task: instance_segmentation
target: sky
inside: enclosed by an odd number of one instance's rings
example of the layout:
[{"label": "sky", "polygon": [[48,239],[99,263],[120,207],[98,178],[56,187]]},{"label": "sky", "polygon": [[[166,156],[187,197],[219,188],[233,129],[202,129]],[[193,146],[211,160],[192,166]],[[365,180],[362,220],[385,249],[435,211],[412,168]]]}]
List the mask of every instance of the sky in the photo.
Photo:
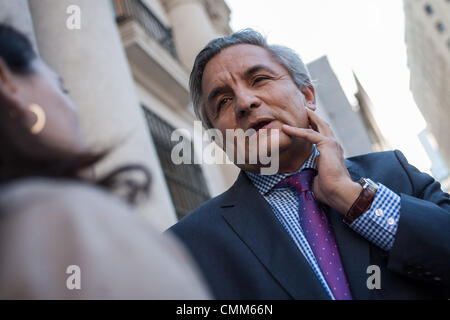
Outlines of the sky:
[{"label": "sky", "polygon": [[285,45],[298,52],[306,64],[324,55],[327,56],[351,104],[357,104],[354,95],[356,88],[352,74],[353,70],[373,102],[373,113],[381,130],[393,149],[400,149],[410,162],[422,171],[430,172],[431,163],[418,138],[418,134],[427,126],[409,91],[409,70],[407,66],[406,46],[405,42],[403,0],[398,0],[225,0],[231,10],[231,26],[234,31],[249,27],[261,32],[267,37],[269,43]]}]

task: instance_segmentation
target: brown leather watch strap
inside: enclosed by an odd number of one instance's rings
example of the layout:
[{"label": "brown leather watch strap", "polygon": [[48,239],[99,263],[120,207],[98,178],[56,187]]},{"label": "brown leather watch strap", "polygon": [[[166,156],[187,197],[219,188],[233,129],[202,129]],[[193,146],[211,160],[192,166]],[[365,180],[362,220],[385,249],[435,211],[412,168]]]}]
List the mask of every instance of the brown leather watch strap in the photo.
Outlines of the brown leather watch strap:
[{"label": "brown leather watch strap", "polygon": [[[344,217],[344,221],[348,224],[350,224],[355,220],[361,215],[369,209],[375,197],[377,191],[372,188],[363,186],[363,189],[359,196],[347,213]],[[361,181],[360,182],[362,185]]]}]

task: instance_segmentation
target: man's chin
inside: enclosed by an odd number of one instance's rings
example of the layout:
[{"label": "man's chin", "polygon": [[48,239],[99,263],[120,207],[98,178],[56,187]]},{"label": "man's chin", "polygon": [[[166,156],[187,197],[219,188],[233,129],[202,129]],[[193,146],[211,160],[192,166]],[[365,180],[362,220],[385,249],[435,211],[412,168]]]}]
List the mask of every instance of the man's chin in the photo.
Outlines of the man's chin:
[{"label": "man's chin", "polygon": [[293,138],[289,136],[283,132],[280,133],[279,142],[279,152],[280,154],[291,149],[301,147],[302,143],[297,138]]},{"label": "man's chin", "polygon": [[243,170],[259,174],[273,174],[277,173],[278,169],[279,157],[279,148],[277,143],[271,144],[269,141],[269,143],[261,145],[252,149],[247,149],[245,155],[241,154],[238,157],[236,154],[234,161],[233,161],[236,166]]},{"label": "man's chin", "polygon": [[279,169],[280,168],[275,168],[269,164],[265,164],[265,165],[260,163],[256,164],[235,164],[239,169],[256,174],[265,174],[263,170],[273,171],[268,173],[270,174],[274,174],[278,173]]}]

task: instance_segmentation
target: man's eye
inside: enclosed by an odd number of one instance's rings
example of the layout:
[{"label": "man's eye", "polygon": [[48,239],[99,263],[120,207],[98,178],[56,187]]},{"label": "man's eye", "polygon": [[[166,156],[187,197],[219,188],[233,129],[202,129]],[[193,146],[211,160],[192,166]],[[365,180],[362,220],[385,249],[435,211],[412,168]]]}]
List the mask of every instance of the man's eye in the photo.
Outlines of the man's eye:
[{"label": "man's eye", "polygon": [[229,101],[232,99],[229,98],[224,98],[220,100],[218,104],[218,109],[219,109]]},{"label": "man's eye", "polygon": [[257,83],[265,80],[269,78],[265,76],[258,76],[260,77],[256,77],[253,82],[254,82],[255,85]]}]

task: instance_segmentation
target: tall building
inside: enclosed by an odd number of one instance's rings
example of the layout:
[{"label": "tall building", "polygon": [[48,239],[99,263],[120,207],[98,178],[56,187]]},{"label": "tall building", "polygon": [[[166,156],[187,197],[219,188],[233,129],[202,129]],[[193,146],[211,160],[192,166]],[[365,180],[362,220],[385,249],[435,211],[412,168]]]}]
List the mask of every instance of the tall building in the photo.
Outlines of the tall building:
[{"label": "tall building", "polygon": [[354,78],[356,83],[357,91],[355,94],[358,103],[355,109],[359,114],[364,123],[365,128],[368,132],[371,142],[374,153],[375,152],[388,150],[392,149],[389,143],[385,138],[375,119],[373,112],[374,111],[374,107],[372,102],[366,91],[359,80],[357,76],[353,73]]},{"label": "tall building", "polygon": [[431,161],[431,166],[430,171],[434,178],[441,183],[443,190],[448,192],[450,189],[450,172],[443,159],[439,152],[436,140],[433,136],[429,131],[425,129],[419,134],[419,138],[427,154]]},{"label": "tall building", "polygon": [[311,62],[307,65],[312,78],[315,82],[316,94],[318,108],[316,112],[326,121],[329,123],[337,139],[343,147],[345,157],[349,157],[372,152],[386,150],[388,147],[384,140],[372,115],[370,99],[357,79],[358,89],[357,97],[359,102],[359,107],[354,108],[348,100],[326,56],[320,58]]},{"label": "tall building", "polygon": [[405,20],[405,37],[407,46],[408,64],[410,71],[410,87],[417,105],[420,109],[428,125],[428,128],[435,138],[440,152],[448,166],[450,166],[450,135],[448,130],[450,121],[450,6],[450,0],[404,0]]}]

